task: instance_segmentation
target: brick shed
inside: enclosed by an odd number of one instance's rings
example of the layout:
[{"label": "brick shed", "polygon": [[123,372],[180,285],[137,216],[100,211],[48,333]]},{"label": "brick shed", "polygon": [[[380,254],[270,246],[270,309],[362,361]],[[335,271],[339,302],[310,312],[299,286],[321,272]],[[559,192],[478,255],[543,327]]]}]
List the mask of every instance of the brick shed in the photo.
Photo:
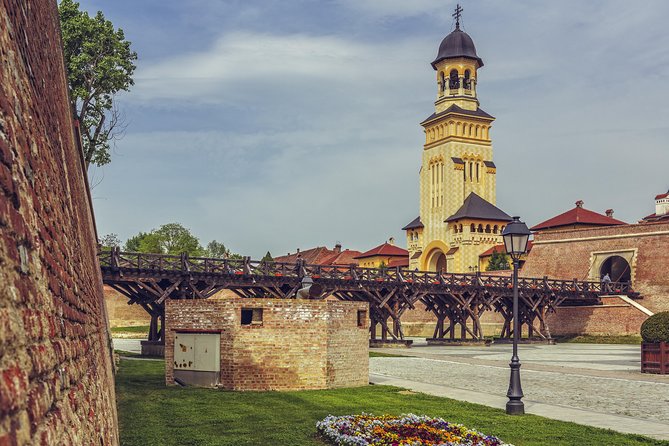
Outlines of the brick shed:
[{"label": "brick shed", "polygon": [[0,4],[0,445],[118,445],[118,433],[109,335],[103,297],[101,274],[96,255],[96,236],[81,151],[77,144],[68,96],[56,2],[52,0],[2,0]]},{"label": "brick shed", "polygon": [[165,347],[166,384],[175,384],[175,378],[184,382],[207,386],[217,386],[233,390],[300,390],[363,386],[368,384],[368,347],[369,311],[367,303],[293,299],[250,299],[231,298],[200,300],[167,300],[166,305],[166,323],[167,331]]}]

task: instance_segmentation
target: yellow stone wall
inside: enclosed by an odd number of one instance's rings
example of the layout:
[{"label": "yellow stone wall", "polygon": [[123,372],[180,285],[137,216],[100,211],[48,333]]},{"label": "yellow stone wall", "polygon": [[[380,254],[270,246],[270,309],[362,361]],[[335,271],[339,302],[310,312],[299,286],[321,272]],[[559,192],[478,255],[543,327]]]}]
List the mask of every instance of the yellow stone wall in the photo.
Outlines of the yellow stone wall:
[{"label": "yellow stone wall", "polygon": [[370,257],[362,259],[358,259],[358,266],[363,267],[372,268],[376,268],[380,267],[382,263],[387,267],[391,260],[395,259],[398,257],[390,256],[373,256],[375,257]]}]

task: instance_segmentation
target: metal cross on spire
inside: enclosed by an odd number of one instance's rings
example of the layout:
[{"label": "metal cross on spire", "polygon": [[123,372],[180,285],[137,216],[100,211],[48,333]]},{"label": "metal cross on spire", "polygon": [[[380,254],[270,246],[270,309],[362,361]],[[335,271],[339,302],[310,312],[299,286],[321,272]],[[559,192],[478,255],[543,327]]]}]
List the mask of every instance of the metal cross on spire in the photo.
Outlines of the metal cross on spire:
[{"label": "metal cross on spire", "polygon": [[459,29],[460,25],[460,20],[463,10],[463,8],[458,4],[457,3],[455,10],[455,11],[452,15],[456,20],[456,29]]}]

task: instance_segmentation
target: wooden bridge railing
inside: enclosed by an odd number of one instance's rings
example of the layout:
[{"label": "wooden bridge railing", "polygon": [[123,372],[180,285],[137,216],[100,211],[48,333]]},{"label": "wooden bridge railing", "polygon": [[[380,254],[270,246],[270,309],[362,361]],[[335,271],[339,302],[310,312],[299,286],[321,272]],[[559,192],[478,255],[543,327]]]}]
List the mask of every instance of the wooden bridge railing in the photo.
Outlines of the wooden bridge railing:
[{"label": "wooden bridge railing", "polygon": [[[210,276],[215,275],[279,277],[291,277],[300,278],[308,276],[315,280],[326,280],[349,281],[370,284],[391,284],[403,283],[407,285],[498,288],[512,289],[512,276],[486,275],[482,273],[457,274],[410,270],[398,267],[390,268],[369,268],[354,266],[311,265],[303,262],[293,263],[254,261],[247,257],[236,259],[227,259],[196,257],[190,257],[186,254],[176,255],[121,252],[119,248],[99,252],[100,266],[113,272],[132,271],[136,273],[155,273]],[[631,284],[626,282],[612,282],[607,284],[597,281],[563,280],[520,277],[518,288],[528,290],[540,290],[546,292],[605,295],[610,294],[634,294]]]}]

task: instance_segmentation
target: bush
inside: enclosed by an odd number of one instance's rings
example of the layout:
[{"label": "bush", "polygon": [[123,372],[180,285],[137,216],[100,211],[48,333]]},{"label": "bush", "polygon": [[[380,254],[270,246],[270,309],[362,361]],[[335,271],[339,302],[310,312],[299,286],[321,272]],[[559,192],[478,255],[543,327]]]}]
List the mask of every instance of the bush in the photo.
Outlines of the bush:
[{"label": "bush", "polygon": [[642,324],[640,332],[642,338],[644,342],[654,343],[665,342],[669,342],[669,311],[665,311],[656,314],[650,317]]}]

